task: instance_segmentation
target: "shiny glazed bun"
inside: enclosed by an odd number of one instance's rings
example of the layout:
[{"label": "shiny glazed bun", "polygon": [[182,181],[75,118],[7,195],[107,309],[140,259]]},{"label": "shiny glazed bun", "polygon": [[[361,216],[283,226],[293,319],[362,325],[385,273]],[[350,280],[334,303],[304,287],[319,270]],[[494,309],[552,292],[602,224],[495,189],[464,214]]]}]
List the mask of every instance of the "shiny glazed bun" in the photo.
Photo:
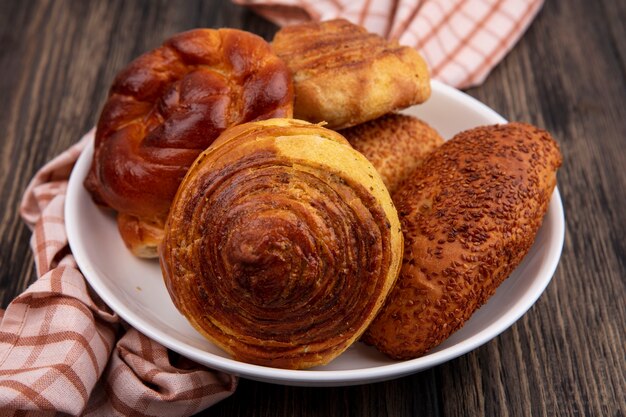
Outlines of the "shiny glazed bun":
[{"label": "shiny glazed bun", "polygon": [[239,360],[274,367],[300,369],[327,363],[341,353],[359,337],[377,313],[396,279],[402,255],[403,239],[397,215],[388,192],[372,165],[337,133],[319,126],[292,119],[273,119],[240,125],[227,130],[194,162],[179,189],[168,216],[160,257],[165,283],[175,305],[199,332]]},{"label": "shiny glazed bun", "polygon": [[271,50],[268,43],[256,35],[235,29],[198,29],[174,35],[161,46],[137,58],[118,74],[114,81],[97,125],[93,163],[85,184],[96,202],[124,214],[119,220],[124,239],[134,252],[157,256],[153,240],[143,238],[141,225],[147,224],[151,227],[162,228],[172,200],[181,181],[191,163],[226,128],[240,123],[275,117],[292,117],[293,89],[289,72],[284,64]]}]

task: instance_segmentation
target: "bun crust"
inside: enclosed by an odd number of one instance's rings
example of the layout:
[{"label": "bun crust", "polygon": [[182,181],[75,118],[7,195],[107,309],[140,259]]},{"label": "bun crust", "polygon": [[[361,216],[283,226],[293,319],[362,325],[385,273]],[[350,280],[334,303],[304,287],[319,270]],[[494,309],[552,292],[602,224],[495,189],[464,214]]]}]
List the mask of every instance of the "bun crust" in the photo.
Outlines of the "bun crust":
[{"label": "bun crust", "polygon": [[374,166],[380,174],[389,191],[393,194],[404,180],[411,175],[427,155],[433,150],[445,142],[437,131],[424,122],[415,117],[396,113],[391,113],[365,123],[349,128],[340,131],[355,149],[364,155]]},{"label": "bun crust", "polygon": [[319,126],[292,119],[273,119],[240,125],[227,130],[192,166],[179,189],[168,218],[160,258],[165,282],[174,303],[200,333],[241,361],[274,367],[300,369],[325,364],[340,354],[362,334],[381,307],[399,272],[403,240],[397,215],[387,190],[372,165],[349,145],[341,135]]},{"label": "bun crust", "polygon": [[293,89],[289,71],[283,62],[273,54],[268,43],[261,38],[248,32],[231,29],[199,29],[175,35],[161,46],[137,58],[118,74],[114,81],[97,125],[94,158],[85,185],[97,203],[151,224],[164,224],[171,202],[181,181],[192,162],[225,129],[239,123],[275,117],[292,117]]},{"label": "bun crust", "polygon": [[273,49],[287,64],[293,73],[295,88],[295,117],[313,122],[326,122],[329,129],[341,129],[359,124],[393,111],[423,102],[430,96],[430,79],[426,63],[415,49],[387,40],[343,19],[337,19],[319,23],[315,22],[285,27],[277,32],[272,42]]},{"label": "bun crust", "polygon": [[143,258],[158,258],[158,247],[163,237],[164,231],[164,224],[160,223],[155,223],[146,221],[134,216],[123,213],[117,214],[117,223],[119,232],[122,239],[129,250],[136,256]]},{"label": "bun crust", "polygon": [[461,326],[492,295],[503,280],[517,267],[532,245],[547,208],[556,183],[556,172],[562,161],[558,146],[547,132],[526,124],[511,123],[473,129],[459,134],[433,152],[394,196],[406,243],[400,276],[384,307],[367,331],[364,340],[395,359],[408,359],[420,356],[440,343]]}]

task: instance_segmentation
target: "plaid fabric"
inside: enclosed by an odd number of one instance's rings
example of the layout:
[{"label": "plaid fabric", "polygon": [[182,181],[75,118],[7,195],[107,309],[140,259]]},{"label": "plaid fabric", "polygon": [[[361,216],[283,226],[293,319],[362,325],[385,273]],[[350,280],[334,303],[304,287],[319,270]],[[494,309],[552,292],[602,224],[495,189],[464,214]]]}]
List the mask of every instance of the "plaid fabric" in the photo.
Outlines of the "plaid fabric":
[{"label": "plaid fabric", "polygon": [[481,84],[492,69],[514,45],[524,32],[542,6],[544,0],[393,0],[385,1],[363,0],[232,0],[236,3],[250,7],[280,26],[311,20],[325,20],[341,17],[364,26],[370,31],[391,39],[397,39],[401,44],[416,47],[428,63],[432,77],[457,88],[466,88]]},{"label": "plaid fabric", "polygon": [[105,416],[188,416],[206,408],[231,394],[237,385],[236,377],[213,371],[180,357],[126,325],[89,288],[69,251],[64,224],[64,201],[69,173],[84,145],[84,139],[50,162],[37,173],[26,190],[21,207],[21,215],[33,232],[31,243],[39,279],[13,301],[3,313],[0,309],[0,409],[2,416],[19,415],[53,415],[60,412],[72,415]]}]

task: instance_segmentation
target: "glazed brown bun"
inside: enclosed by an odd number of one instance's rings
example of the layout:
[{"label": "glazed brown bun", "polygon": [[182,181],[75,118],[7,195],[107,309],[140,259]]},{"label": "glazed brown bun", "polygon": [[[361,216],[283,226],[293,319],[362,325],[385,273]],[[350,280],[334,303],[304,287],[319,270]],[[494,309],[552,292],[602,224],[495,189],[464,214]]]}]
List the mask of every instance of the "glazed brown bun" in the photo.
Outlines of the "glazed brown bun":
[{"label": "glazed brown bun", "polygon": [[167,40],[163,45],[137,58],[118,74],[114,81],[97,125],[93,163],[84,184],[98,204],[109,207],[122,214],[117,220],[123,239],[133,252],[140,256],[156,256],[157,232],[164,224],[171,202],[182,179],[191,163],[226,128],[240,123],[276,117],[292,117],[293,89],[289,70],[262,38],[247,32],[231,29],[199,29],[178,34]]},{"label": "glazed brown bun", "polygon": [[165,283],[175,305],[199,332],[240,361],[280,368],[300,369],[325,364],[340,354],[360,336],[380,309],[399,272],[403,243],[399,222],[389,194],[374,167],[336,132],[302,121],[291,119],[273,119],[240,125],[227,130],[193,164],[179,189],[170,211],[160,252],[160,257]]},{"label": "glazed brown bun", "polygon": [[365,123],[339,131],[350,143],[354,148],[365,156],[377,169],[391,194],[395,192],[398,187],[419,165],[425,156],[444,142],[443,138],[439,135],[437,131],[416,117],[397,113],[391,113]]},{"label": "glazed brown bun", "polygon": [[461,326],[495,291],[498,286],[517,266],[530,249],[548,206],[556,181],[556,172],[562,161],[558,146],[547,132],[526,124],[512,123],[473,129],[459,134],[431,153],[394,196],[405,239],[405,251],[400,276],[384,307],[367,331],[364,340],[395,359],[411,359],[422,355],[440,343]]},{"label": "glazed brown bun", "polygon": [[287,63],[293,74],[295,89],[294,117],[313,122],[327,122],[327,128],[341,129],[371,120],[390,112],[424,102],[431,95],[430,79],[426,62],[414,48],[399,45],[396,41],[389,41],[375,34],[369,33],[362,27],[343,19],[314,22],[285,27],[277,32],[272,42],[272,49]]}]

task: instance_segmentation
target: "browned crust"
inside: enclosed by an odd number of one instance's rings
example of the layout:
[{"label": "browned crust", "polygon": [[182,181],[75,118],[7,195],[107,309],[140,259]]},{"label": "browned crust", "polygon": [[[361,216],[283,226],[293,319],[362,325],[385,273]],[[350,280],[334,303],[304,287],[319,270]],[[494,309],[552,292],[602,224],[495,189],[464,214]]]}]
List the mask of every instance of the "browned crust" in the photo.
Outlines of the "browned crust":
[{"label": "browned crust", "polygon": [[442,144],[444,140],[437,131],[421,120],[412,116],[395,113],[391,113],[368,122],[340,131],[355,149],[363,154],[374,166],[380,174],[392,195],[400,185],[417,167],[430,152]]},{"label": "browned crust", "polygon": [[118,230],[122,239],[127,247],[135,256],[143,258],[154,258],[158,257],[158,247],[163,237],[164,231],[164,224],[148,222],[124,213],[120,213],[117,217]]},{"label": "browned crust", "polygon": [[293,73],[295,88],[294,117],[314,122],[326,122],[328,128],[337,129],[349,127],[373,119],[389,112],[423,102],[430,96],[430,80],[426,63],[416,50],[385,39],[343,19],[337,19],[319,23],[315,22],[285,27],[278,32],[272,42],[273,49],[287,64]]},{"label": "browned crust", "polygon": [[228,130],[193,165],[179,189],[168,218],[160,258],[165,282],[174,303],[198,331],[239,360],[267,366],[298,369],[325,364],[341,353],[362,334],[382,305],[398,274],[402,252],[402,233],[390,196],[371,164],[338,134],[318,126],[295,120],[274,119],[266,122],[243,124]]},{"label": "browned crust", "polygon": [[244,122],[275,117],[292,117],[293,89],[290,73],[285,65],[271,50],[270,45],[257,35],[234,29],[198,29],[174,35],[161,46],[138,57],[118,74],[112,85],[97,126],[93,162],[85,182],[86,187],[97,203],[149,223],[164,223],[171,202],[182,179],[191,163],[225,128]]},{"label": "browned crust", "polygon": [[459,134],[433,152],[394,196],[406,242],[401,274],[383,309],[366,333],[365,340],[393,358],[406,359],[418,357],[439,344],[462,325],[495,291],[498,286],[516,267],[531,247],[548,206],[556,181],[556,171],[562,161],[558,146],[547,132],[526,124],[512,123],[477,128]]}]

